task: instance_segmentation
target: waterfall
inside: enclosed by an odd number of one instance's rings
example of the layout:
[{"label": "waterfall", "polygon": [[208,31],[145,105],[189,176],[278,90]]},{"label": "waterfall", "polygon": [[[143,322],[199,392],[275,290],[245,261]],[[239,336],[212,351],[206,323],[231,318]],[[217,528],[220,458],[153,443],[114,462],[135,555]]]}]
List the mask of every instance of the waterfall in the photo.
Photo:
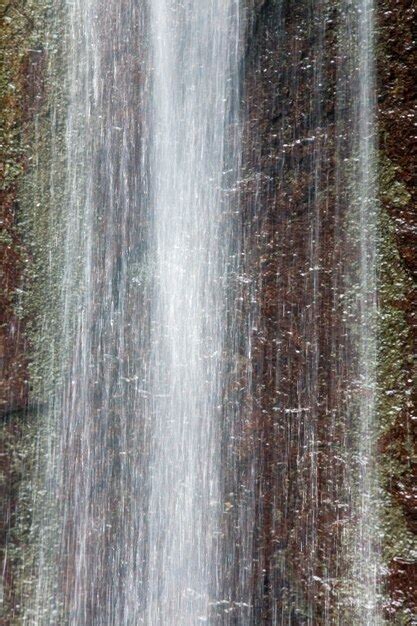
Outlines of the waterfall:
[{"label": "waterfall", "polygon": [[[41,314],[37,359],[46,361],[34,458],[32,520],[22,622],[27,625],[116,626],[165,626],[285,624],[380,624],[380,556],[375,453],[376,425],[377,233],[373,0],[287,0],[55,0],[53,5],[62,33],[62,65],[50,68],[50,80],[60,78],[65,96],[50,105],[54,118],[63,120],[64,130],[49,135],[51,159],[50,193],[60,186],[60,200],[48,226],[48,288],[55,300]],[[52,41],[58,24],[50,23]]]},{"label": "waterfall", "polygon": [[[148,514],[149,536],[149,583],[147,597],[146,619],[149,624],[194,624],[208,621],[210,594],[214,586],[216,566],[215,537],[220,533],[220,460],[222,384],[227,298],[227,280],[230,244],[231,208],[222,190],[226,182],[227,132],[231,119],[238,62],[236,51],[238,43],[238,4],[232,0],[204,2],[157,0],[151,3],[150,16],[152,78],[150,191],[154,231],[153,247],[156,259],[156,282],[151,315],[152,356],[151,377],[152,416],[150,497]],[[236,154],[228,155],[233,169]]]},{"label": "waterfall", "polygon": [[56,378],[40,438],[39,481],[45,496],[35,508],[38,579],[26,615],[26,623],[119,624],[194,624],[208,619],[210,597],[216,585],[216,546],[220,532],[221,498],[220,456],[223,354],[227,311],[227,288],[232,210],[224,190],[234,176],[236,156],[231,147],[236,133],[239,12],[238,2],[218,0],[209,3],[156,1],[147,7],[135,2],[78,1],[67,4],[68,26],[66,36],[68,103],[66,127],[66,164],[60,306],[60,339]]}]

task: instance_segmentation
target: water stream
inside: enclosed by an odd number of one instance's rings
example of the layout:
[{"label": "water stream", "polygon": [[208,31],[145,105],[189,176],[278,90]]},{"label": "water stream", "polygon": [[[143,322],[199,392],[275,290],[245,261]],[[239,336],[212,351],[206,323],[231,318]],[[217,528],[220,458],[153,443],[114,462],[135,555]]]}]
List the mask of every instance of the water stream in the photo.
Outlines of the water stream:
[{"label": "water stream", "polygon": [[[50,227],[51,248],[59,259],[57,307],[45,312],[42,339],[48,343],[50,322],[59,329],[59,341],[51,342],[49,375],[44,379],[47,402],[40,407],[31,538],[31,586],[24,603],[23,624],[91,626],[170,626],[268,624],[380,624],[374,462],[376,371],[376,233],[372,0],[348,0],[293,3],[282,0],[253,3],[236,0],[66,0],[56,11],[63,33],[65,105],[55,110],[66,122],[61,137],[50,136],[51,154],[62,162],[59,178],[51,169],[51,188],[62,183],[63,202]],[[333,19],[337,24],[330,37],[326,29]],[[262,55],[273,60],[263,68]]]}]

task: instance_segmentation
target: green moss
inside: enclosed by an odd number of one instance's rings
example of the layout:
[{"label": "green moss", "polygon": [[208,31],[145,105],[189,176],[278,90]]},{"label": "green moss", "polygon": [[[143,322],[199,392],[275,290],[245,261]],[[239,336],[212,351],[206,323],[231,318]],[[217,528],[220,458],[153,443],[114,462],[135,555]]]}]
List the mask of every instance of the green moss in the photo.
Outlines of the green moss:
[{"label": "green moss", "polygon": [[[380,458],[379,468],[382,500],[383,559],[387,567],[395,557],[412,560],[417,558],[417,543],[415,534],[408,528],[404,512],[401,506],[390,493],[392,484],[399,484],[410,474],[413,452],[412,441],[406,437],[399,438],[392,429],[409,410],[411,382],[409,378],[410,364],[412,360],[412,349],[410,331],[404,309],[407,294],[412,286],[412,281],[403,264],[395,239],[395,226],[387,211],[383,210],[381,215],[379,248],[380,260],[379,292],[380,302],[378,373],[378,420],[381,438],[385,438],[384,453]],[[410,196],[405,187],[398,179],[399,170],[382,154],[380,160],[380,194],[383,204],[390,206],[407,206]],[[394,624],[408,624],[410,616],[406,606],[398,609]]]},{"label": "green moss", "polygon": [[30,477],[34,470],[35,447],[37,423],[29,416],[23,420],[22,415],[15,415],[9,422],[0,424],[0,451],[8,461],[7,465],[3,465],[0,474],[0,487],[4,498],[3,507],[9,507],[10,515],[4,544],[1,548],[2,564],[6,563],[8,574],[11,580],[11,585],[5,587],[3,601],[0,607],[0,621],[7,620],[7,624],[16,625],[21,623],[20,612],[21,601],[25,591],[25,578],[22,574],[26,566],[30,549],[31,507],[32,499]]},{"label": "green moss", "polygon": [[406,207],[410,202],[412,198],[405,185],[396,177],[400,172],[400,168],[396,166],[381,152],[380,155],[380,174],[379,178],[380,188],[380,195],[383,202],[390,205],[401,207]]},{"label": "green moss", "polygon": [[[58,29],[50,23],[53,18],[59,20],[64,9],[59,0],[13,0],[0,9],[1,56],[0,61],[0,103],[2,110],[0,129],[0,148],[2,155],[2,189],[8,202],[13,205],[13,214],[5,214],[7,227],[2,230],[0,245],[12,246],[22,266],[16,291],[10,295],[14,315],[24,320],[30,363],[31,405],[45,402],[48,388],[56,377],[55,350],[60,337],[56,314],[61,286],[60,279],[60,266],[62,258],[61,212],[63,204],[63,186],[51,194],[50,183],[51,169],[62,165],[65,100],[65,83],[61,80],[64,64],[56,35]],[[34,525],[32,514],[34,502],[42,497],[37,486],[38,462],[35,458],[44,416],[16,414],[0,426],[0,453],[5,462],[0,464],[0,487],[11,512],[9,527],[0,548],[0,559],[7,562],[7,576],[0,618],[12,626],[22,623],[21,607],[25,606],[25,599],[32,594],[35,573],[32,556]],[[42,61],[36,67],[36,76],[31,76],[29,67],[34,52],[42,55]]]},{"label": "green moss", "polygon": [[[36,113],[32,123],[25,128],[24,137],[25,144],[31,147],[29,165],[25,176],[21,179],[18,190],[20,209],[19,229],[30,252],[24,273],[25,291],[23,306],[28,319],[28,333],[32,349],[29,367],[32,399],[45,403],[53,381],[57,381],[58,371],[55,355],[62,335],[60,327],[60,300],[62,292],[62,266],[64,250],[63,242],[65,225],[63,210],[65,203],[65,186],[63,178],[65,171],[65,111],[66,107],[65,62],[60,44],[65,38],[64,26],[65,20],[61,18],[65,6],[58,0],[38,0],[38,6],[43,18],[38,44],[45,56],[42,105]],[[54,185],[50,187],[52,172]]]}]

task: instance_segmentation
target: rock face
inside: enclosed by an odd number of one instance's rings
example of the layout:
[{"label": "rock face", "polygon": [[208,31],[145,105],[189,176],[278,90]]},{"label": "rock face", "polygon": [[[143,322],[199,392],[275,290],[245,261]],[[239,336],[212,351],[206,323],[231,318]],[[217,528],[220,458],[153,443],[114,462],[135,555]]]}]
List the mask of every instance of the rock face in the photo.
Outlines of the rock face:
[{"label": "rock face", "polygon": [[341,548],[350,505],[346,484],[346,442],[350,436],[346,414],[349,346],[340,299],[344,289],[343,264],[350,254],[342,225],[346,220],[348,196],[337,187],[336,159],[341,157],[337,134],[346,132],[347,118],[337,122],[337,30],[340,17],[337,7],[299,2],[265,2],[259,7],[248,44],[244,96],[247,106],[243,144],[244,204],[247,208],[247,232],[257,304],[258,326],[253,336],[254,407],[251,437],[258,457],[255,501],[260,502],[256,512],[255,567],[253,597],[261,619],[268,623],[281,619],[297,623],[325,623],[341,613],[343,579],[348,567]]},{"label": "rock face", "polygon": [[[280,614],[296,623],[327,623],[345,607],[343,580],[350,566],[345,543],[352,519],[349,509],[353,505],[346,491],[349,480],[345,465],[349,445],[355,445],[354,424],[342,416],[349,411],[349,380],[355,371],[350,362],[354,349],[347,336],[343,310],[334,303],[344,296],[346,267],[356,262],[344,229],[349,209],[349,174],[344,179],[340,160],[349,156],[350,113],[349,98],[355,98],[355,90],[343,92],[340,86],[349,65],[344,66],[343,4],[268,1],[255,5],[246,55],[244,98],[247,105],[243,147],[243,203],[246,207],[246,239],[251,241],[248,273],[254,279],[258,321],[253,337],[254,410],[249,438],[259,460],[256,470],[257,531],[254,552],[254,602],[265,622]],[[412,276],[416,271],[414,157],[411,104],[416,94],[411,75],[416,56],[410,28],[414,13],[411,3],[400,4],[387,0],[377,5],[378,35],[377,52],[379,152],[381,219],[380,323],[377,423],[382,433],[378,447],[384,453],[379,468],[385,503],[381,517],[386,533],[384,559],[389,566],[384,611],[388,619],[408,620],[417,607],[412,583],[417,573],[411,550],[416,531],[416,503],[412,491],[416,471],[412,463],[413,416],[411,362],[415,337],[415,293]],[[392,404],[385,400],[395,379],[400,388],[393,396],[403,409],[393,418]],[[314,412],[311,399],[317,402]]]},{"label": "rock face", "polygon": [[29,518],[22,482],[29,470],[26,462],[30,456],[31,443],[26,436],[29,389],[29,363],[31,348],[28,331],[34,320],[29,311],[27,293],[30,288],[29,277],[33,277],[33,260],[27,235],[22,225],[23,218],[20,200],[21,186],[33,155],[30,147],[26,143],[27,133],[43,100],[43,80],[45,68],[45,56],[38,44],[39,24],[37,20],[41,3],[25,3],[24,7],[13,1],[2,6],[0,28],[1,51],[0,90],[0,105],[2,112],[0,134],[2,151],[0,205],[0,469],[0,556],[2,567],[2,605],[0,609],[0,622],[6,625],[15,623],[19,613],[19,583],[16,575],[21,563],[21,557],[25,550],[25,532],[28,528]]},{"label": "rock face", "polygon": [[[2,113],[1,135],[2,151],[0,209],[1,236],[0,241],[0,266],[2,285],[0,300],[0,415],[4,419],[10,414],[24,411],[27,405],[29,388],[28,357],[30,350],[27,329],[31,324],[28,313],[27,293],[30,288],[34,260],[30,250],[29,233],[25,231],[24,218],[21,206],[22,183],[34,157],[34,144],[28,145],[35,117],[45,102],[44,80],[46,68],[46,55],[41,44],[43,23],[40,17],[47,8],[47,2],[29,2],[24,8],[11,1],[2,9],[0,30],[1,44],[1,55],[0,94]],[[31,200],[34,208],[35,198]]]},{"label": "rock face", "polygon": [[26,344],[22,330],[22,322],[16,309],[19,305],[18,300],[21,287],[22,257],[22,244],[15,228],[15,216],[16,210],[15,191],[12,187],[5,192],[1,194],[2,216],[1,215],[3,229],[0,258],[2,270],[2,282],[5,287],[2,292],[0,305],[1,309],[0,326],[0,358],[1,370],[0,399],[1,415],[5,416],[11,412],[24,409],[27,402],[27,391]]},{"label": "rock face", "polygon": [[382,464],[387,466],[383,473],[383,484],[390,497],[388,501],[387,518],[396,522],[388,522],[386,541],[386,553],[389,569],[387,584],[392,603],[387,609],[388,618],[402,614],[412,623],[412,614],[417,615],[417,560],[416,556],[417,534],[417,496],[415,488],[417,481],[416,446],[416,393],[413,360],[417,345],[416,313],[417,309],[416,275],[417,271],[417,210],[415,121],[416,83],[413,73],[417,60],[415,33],[416,7],[409,1],[379,0],[378,5],[379,41],[377,58],[378,68],[378,109],[380,164],[380,192],[381,204],[386,213],[385,227],[390,233],[389,254],[385,253],[385,262],[382,267],[381,306],[387,320],[382,332],[381,383],[399,408],[395,414],[387,401],[382,404],[383,416],[387,424],[380,442]]},{"label": "rock face", "polygon": [[3,147],[2,162],[2,182],[0,200],[1,204],[0,215],[2,232],[0,242],[0,260],[2,287],[0,298],[0,412],[3,416],[10,412],[23,409],[27,401],[26,343],[22,326],[22,310],[21,306],[22,282],[25,254],[17,224],[17,215],[19,208],[17,197],[17,185],[24,168],[24,157],[20,140],[20,131],[25,115],[23,108],[24,63],[21,52],[15,48],[15,29],[3,20],[1,29],[2,43],[1,103],[3,114],[1,133]]},{"label": "rock face", "polygon": [[384,156],[389,159],[396,170],[390,197],[382,183],[381,190],[384,205],[395,224],[395,238],[404,265],[407,271],[415,277],[417,272],[417,256],[416,252],[417,226],[416,152],[415,135],[415,115],[414,106],[417,94],[417,88],[413,70],[417,57],[414,27],[416,16],[416,9],[411,1],[393,2],[381,0],[378,6],[379,30],[379,53],[377,57],[379,73],[378,97],[379,115],[380,148]]}]

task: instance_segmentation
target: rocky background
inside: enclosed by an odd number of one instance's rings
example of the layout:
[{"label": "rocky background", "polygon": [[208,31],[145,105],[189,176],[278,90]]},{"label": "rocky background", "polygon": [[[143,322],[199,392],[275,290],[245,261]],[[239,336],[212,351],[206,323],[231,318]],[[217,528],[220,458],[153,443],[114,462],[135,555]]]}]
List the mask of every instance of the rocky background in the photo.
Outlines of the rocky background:
[{"label": "rocky background", "polygon": [[[346,590],[338,584],[346,564],[335,559],[346,538],[344,508],[350,501],[342,486],[350,480],[335,453],[339,442],[349,440],[349,423],[335,418],[333,431],[328,428],[329,416],[342,416],[348,390],[339,384],[350,374],[337,368],[351,347],[343,342],[343,312],[332,303],[343,287],[342,267],[347,251],[341,221],[348,200],[337,187],[335,158],[348,148],[336,140],[342,124],[336,105],[339,14],[337,4],[318,0],[253,0],[249,13],[245,60],[242,69],[245,116],[240,197],[245,210],[243,236],[252,254],[245,262],[259,323],[253,333],[253,387],[249,423],[241,438],[242,480],[256,445],[258,459],[255,486],[257,507],[251,590],[256,606],[256,623],[269,623],[281,613],[293,624],[333,622],[344,608]],[[380,205],[380,304],[378,421],[380,428],[378,455],[383,503],[385,590],[384,614],[389,624],[413,624],[417,618],[417,563],[412,551],[417,542],[417,505],[416,422],[413,360],[416,347],[416,156],[415,125],[416,9],[412,0],[379,0],[377,4],[378,161]],[[53,61],[53,47],[45,47],[46,32],[51,26],[50,5],[45,1],[6,0],[0,8],[2,59],[0,80],[2,165],[0,261],[2,274],[0,312],[0,496],[1,508],[0,545],[4,575],[2,625],[19,623],[20,569],[25,554],[29,519],[25,481],[30,468],[35,413],[29,403],[29,387],[36,388],[38,374],[28,363],[41,316],[40,307],[49,305],[40,286],[45,255],[42,245],[51,208],[41,192],[32,189],[36,141],[39,150],[39,130],[50,128],[48,98],[56,97],[57,87],[44,80]],[[320,399],[316,412],[291,413],[291,407],[303,404],[313,392]],[[312,452],[320,457],[317,472],[310,462]],[[44,145],[41,155],[47,169],[48,149]]]},{"label": "rocky background", "polygon": [[[343,31],[349,4],[290,0],[281,3],[266,0],[256,3],[248,39],[245,72],[246,124],[243,145],[243,205],[247,207],[247,237],[254,255],[248,270],[256,280],[255,294],[260,310],[260,326],[253,336],[255,413],[252,417],[251,444],[259,446],[257,476],[258,527],[254,559],[259,568],[252,591],[264,622],[270,622],[277,613],[293,623],[337,623],[350,623],[344,608],[350,604],[342,580],[350,564],[340,559],[349,526],[349,495],[343,486],[349,482],[343,459],[355,439],[348,439],[355,426],[345,417],[349,403],[349,355],[354,356],[354,346],[348,344],[343,310],[333,303],[344,294],[346,264],[356,262],[345,231],[349,209],[349,178],[339,164],[350,154],[349,135],[352,131],[348,102],[356,94],[340,88],[344,73],[352,71],[345,59],[350,39]],[[415,102],[415,8],[412,3],[385,1],[376,4],[377,148],[380,211],[378,377],[377,419],[380,435],[378,441],[378,470],[382,495],[383,556],[385,567],[383,614],[389,623],[410,624],[417,620],[416,503],[415,372],[412,359],[415,352],[416,271]],[[291,406],[308,406],[311,393],[319,399],[316,413],[291,414]],[[314,454],[319,460],[316,468],[310,459]],[[291,610],[304,605],[304,613]]]},{"label": "rocky background", "polygon": [[27,331],[30,321],[23,307],[23,295],[25,287],[25,272],[31,262],[30,251],[19,225],[21,214],[19,200],[19,187],[33,157],[31,147],[25,143],[25,128],[33,123],[38,100],[40,96],[41,68],[37,66],[39,55],[31,50],[32,38],[35,28],[33,13],[27,2],[5,2],[0,6],[0,39],[1,47],[0,90],[1,123],[0,130],[1,143],[0,268],[1,281],[0,298],[0,518],[0,544],[3,578],[2,604],[0,608],[0,622],[11,625],[19,611],[14,576],[20,557],[21,538],[19,532],[18,501],[22,478],[27,468],[25,461],[28,456],[25,446],[25,437],[29,391],[28,354],[31,349]]},{"label": "rocky background", "polygon": [[[416,353],[417,328],[416,323],[417,301],[416,283],[417,261],[416,114],[416,82],[413,76],[417,61],[416,36],[416,5],[409,0],[395,1],[380,0],[377,4],[378,33],[377,56],[378,84],[379,186],[381,206],[382,256],[380,298],[381,313],[380,384],[385,396],[380,403],[380,418],[386,429],[379,442],[382,471],[382,483],[387,493],[385,558],[388,566],[387,587],[391,602],[387,609],[387,616],[394,621],[398,615],[399,623],[412,623],[417,613],[417,562],[415,556],[417,529],[417,451],[416,372],[413,357]],[[414,545],[414,557],[406,549]]]}]

